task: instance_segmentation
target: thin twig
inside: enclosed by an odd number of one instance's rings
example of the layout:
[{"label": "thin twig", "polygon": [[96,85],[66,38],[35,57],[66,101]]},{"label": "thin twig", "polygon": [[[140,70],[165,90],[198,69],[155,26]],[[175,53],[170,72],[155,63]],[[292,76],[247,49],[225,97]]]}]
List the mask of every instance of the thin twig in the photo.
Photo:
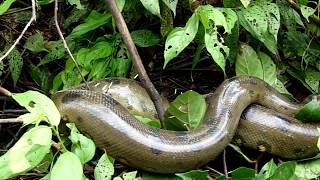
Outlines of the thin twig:
[{"label": "thin twig", "polygon": [[1,93],[9,97],[13,96],[12,95],[12,93],[8,90],[0,86],[0,93]]},{"label": "thin twig", "polygon": [[208,166],[203,167],[207,169],[208,169],[208,170],[213,172],[219,175],[220,176],[224,176],[224,174]]},{"label": "thin twig", "polygon": [[226,161],[226,150],[224,150],[223,153],[223,164],[225,177],[228,177],[228,173]]},{"label": "thin twig", "polygon": [[3,60],[3,59],[7,57],[10,53],[16,46],[19,42],[33,21],[36,21],[36,7],[35,0],[31,0],[32,2],[32,16],[31,18],[19,36],[14,43],[5,54],[1,57],[0,58],[0,64]]},{"label": "thin twig", "polygon": [[115,0],[107,0],[109,7],[114,18],[119,31],[126,46],[130,54],[134,66],[138,72],[139,76],[139,78],[144,86],[146,88],[154,103],[161,123],[162,128],[165,128],[163,121],[163,117],[164,111],[162,100],[160,95],[156,89],[155,88],[147,74],[140,57],[133,41],[129,31],[123,17],[116,4]]},{"label": "thin twig", "polygon": [[58,0],[55,0],[54,16],[54,20],[55,22],[56,28],[60,37],[62,41],[64,46],[68,53],[75,65],[82,79],[86,85],[89,90],[89,87],[86,80],[85,79],[78,64],[70,50],[64,37],[60,28],[58,21]]},{"label": "thin twig", "polygon": [[[301,11],[300,7],[296,4],[294,0],[287,0],[287,1],[295,11],[297,11],[301,16]],[[318,25],[320,25],[320,19],[315,17],[316,16],[312,15],[309,17],[311,21]]]},{"label": "thin twig", "polygon": [[0,119],[0,124],[9,123],[22,123],[23,122],[21,118],[7,118],[5,119]]},{"label": "thin twig", "polygon": [[263,153],[261,153],[255,161],[255,168],[256,172],[258,172],[259,164],[260,161],[263,156]]}]

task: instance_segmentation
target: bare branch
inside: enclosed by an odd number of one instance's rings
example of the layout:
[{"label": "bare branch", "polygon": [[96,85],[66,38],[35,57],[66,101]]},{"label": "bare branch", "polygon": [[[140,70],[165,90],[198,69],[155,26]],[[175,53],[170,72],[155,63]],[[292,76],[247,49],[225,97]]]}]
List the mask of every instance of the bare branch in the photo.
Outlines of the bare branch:
[{"label": "bare branch", "polygon": [[89,90],[89,87],[83,75],[82,74],[81,70],[78,64],[70,50],[64,37],[60,28],[58,21],[58,0],[55,0],[54,16],[54,20],[55,22],[56,28],[60,37],[63,42],[63,44],[72,60],[74,63],[82,79],[86,85]]},{"label": "bare branch", "polygon": [[164,110],[161,96],[155,88],[147,74],[140,57],[133,41],[129,31],[123,17],[116,4],[115,0],[107,0],[107,2],[114,18],[118,29],[127,48],[129,52],[132,59],[133,64],[135,68],[138,72],[139,78],[151,97],[155,105],[161,124],[162,128],[166,128],[164,126],[163,120]]},{"label": "bare branch", "polygon": [[16,46],[19,42],[33,21],[36,21],[36,7],[35,0],[31,0],[32,2],[32,16],[28,23],[27,24],[24,28],[22,32],[11,47],[9,49],[1,58],[0,56],[0,63],[5,59]]},{"label": "bare branch", "polygon": [[5,119],[0,119],[0,124],[9,123],[22,123],[23,122],[21,118],[7,118]]}]

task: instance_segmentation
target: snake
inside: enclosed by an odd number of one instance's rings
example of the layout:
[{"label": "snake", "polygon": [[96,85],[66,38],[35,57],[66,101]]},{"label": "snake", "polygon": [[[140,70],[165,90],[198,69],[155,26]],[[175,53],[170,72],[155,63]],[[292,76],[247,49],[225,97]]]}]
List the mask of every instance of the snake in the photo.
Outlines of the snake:
[{"label": "snake", "polygon": [[293,159],[299,159],[313,156],[318,153],[317,143],[319,136],[316,123],[302,123],[293,117],[296,112],[300,110],[303,104],[293,103],[288,100],[267,83],[258,78],[250,76],[237,76],[225,80],[207,99],[207,108],[202,122],[199,127],[189,131],[175,131],[151,127],[137,120],[133,114],[141,112],[148,116],[154,116],[155,108],[146,90],[137,81],[121,78],[112,78],[89,82],[85,85],[80,85],[72,89],[59,91],[52,96],[52,98],[64,120],[75,123],[81,132],[91,137],[98,147],[106,150],[109,155],[117,160],[134,168],[157,173],[169,173],[184,172],[201,167],[217,157],[231,141],[261,151],[265,151],[284,158]]}]

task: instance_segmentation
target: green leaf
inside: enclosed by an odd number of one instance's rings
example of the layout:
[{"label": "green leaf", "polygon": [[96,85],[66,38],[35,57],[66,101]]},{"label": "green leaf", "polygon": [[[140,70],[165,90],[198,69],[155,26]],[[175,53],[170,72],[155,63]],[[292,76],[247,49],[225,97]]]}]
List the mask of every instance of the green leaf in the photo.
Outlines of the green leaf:
[{"label": "green leaf", "polygon": [[[263,9],[267,16],[268,24],[268,32],[273,36],[273,40],[274,38],[276,42],[277,41],[277,37],[280,26],[280,14],[279,9],[277,5],[277,4],[264,1],[260,1],[260,5],[262,9]],[[268,37],[267,35],[266,39]],[[262,2],[264,3],[261,3]]]},{"label": "green leaf", "polygon": [[111,14],[101,14],[94,10],[89,14],[89,16],[83,21],[85,22],[81,24],[74,28],[70,35],[68,37],[72,39],[73,38],[79,38],[83,35],[90,31],[94,30],[101,26],[106,24],[111,18]]},{"label": "green leaf", "polygon": [[319,89],[320,73],[319,71],[310,71],[308,69],[305,73],[305,81],[310,87],[314,92],[319,93],[320,89]]},{"label": "green leaf", "polygon": [[232,179],[237,180],[254,180],[256,175],[254,174],[256,173],[254,169],[252,169],[244,167],[240,167],[236,169],[231,172],[232,178]]},{"label": "green leaf", "polygon": [[240,0],[244,7],[247,8],[250,3],[251,0]]},{"label": "green leaf", "polygon": [[7,58],[9,61],[9,67],[11,74],[11,76],[13,80],[14,87],[15,87],[18,80],[20,76],[22,70],[23,64],[23,59],[21,54],[15,47],[11,52],[7,57]]},{"label": "green leaf", "polygon": [[140,0],[140,1],[145,8],[150,12],[155,15],[159,17],[161,17],[160,13],[160,9],[159,2],[158,0]]},{"label": "green leaf", "polygon": [[135,116],[139,121],[143,122],[143,123],[153,127],[160,128],[161,126],[160,121],[157,119],[150,119],[150,118],[138,115],[135,115]]},{"label": "green leaf", "polygon": [[174,15],[175,17],[176,15],[176,8],[178,1],[179,0],[162,0],[167,6],[168,7],[170,8]]},{"label": "green leaf", "polygon": [[210,5],[205,5],[207,6],[200,6],[197,10],[197,12],[203,25],[205,29],[205,44],[208,51],[212,57],[215,62],[220,66],[223,71],[225,71],[225,66],[226,62],[225,58],[229,55],[229,49],[227,46],[223,45],[222,39],[218,36],[219,34],[217,28],[217,26],[223,26],[226,32],[231,32],[231,29],[229,29],[229,26],[232,26],[235,22],[233,17],[231,21],[228,26],[225,16],[223,15],[228,13],[220,11],[218,8],[214,8],[214,7]]},{"label": "green leaf", "polygon": [[[58,41],[52,41],[47,44],[49,53],[42,58],[37,66],[40,66],[48,63],[58,59],[64,58],[66,55],[66,50],[64,46],[62,41],[60,40]],[[74,47],[74,45],[75,45],[73,41],[68,41],[67,39],[67,43],[71,51]]]},{"label": "green leaf", "polygon": [[260,51],[259,50],[257,54],[261,62],[263,70],[263,80],[265,81],[272,86],[274,85],[277,77],[276,74],[276,66],[270,57],[266,54]]},{"label": "green leaf", "polygon": [[143,180],[181,180],[181,178],[177,176],[170,174],[160,174],[152,173],[143,171],[141,172],[142,174],[141,176]]},{"label": "green leaf", "polygon": [[44,5],[49,4],[55,1],[53,0],[37,0],[37,4],[40,5]]},{"label": "green leaf", "polygon": [[35,34],[27,38],[26,42],[24,46],[26,48],[31,51],[35,53],[38,53],[42,51],[47,51],[46,47],[45,49],[45,44],[43,36],[41,34],[37,33],[38,34]]},{"label": "green leaf", "polygon": [[17,175],[22,174],[32,169],[39,164],[50,150],[51,144],[52,133],[50,128],[46,126],[39,126],[31,129],[24,134],[13,147],[8,150],[5,154],[0,157],[0,179],[6,179],[17,176]]},{"label": "green leaf", "polygon": [[301,13],[306,20],[307,18],[308,23],[309,21],[309,19],[308,18],[316,12],[316,9],[314,9],[310,7],[303,5],[301,7]]},{"label": "green leaf", "polygon": [[263,68],[258,56],[252,47],[245,44],[241,44],[240,47],[239,54],[238,54],[235,66],[236,74],[237,76],[242,75],[249,75],[257,77],[261,79],[263,79]]},{"label": "green leaf", "polygon": [[319,177],[320,171],[320,159],[316,159],[314,160],[298,163],[296,166],[295,170],[295,174],[298,178],[305,179],[317,179],[315,178]]},{"label": "green leaf", "polygon": [[276,5],[270,2],[266,3],[258,2],[259,3],[250,4],[247,9],[242,9],[238,14],[239,21],[242,26],[248,31],[249,31],[251,35],[259,40],[264,43],[265,46],[274,54],[276,54],[277,50],[277,45],[275,37],[277,35],[277,31],[279,28],[280,24],[280,18],[278,17],[279,11]]},{"label": "green leaf", "polygon": [[123,175],[123,179],[126,180],[135,180],[136,179],[137,171],[131,171],[133,172],[124,173]]},{"label": "green leaf", "polygon": [[180,177],[184,180],[195,180],[193,179],[202,180],[208,180],[209,174],[208,176],[208,171],[198,170],[191,170],[191,171],[183,173],[175,173],[176,176]]},{"label": "green leaf", "polygon": [[160,36],[156,34],[149,30],[138,30],[131,32],[131,35],[134,42],[137,46],[142,47],[147,47],[156,45],[160,43]]},{"label": "green leaf", "polygon": [[74,154],[71,152],[66,152],[61,155],[60,155],[58,159],[54,165],[51,171],[50,180],[59,180],[63,179],[78,180],[82,179],[83,172],[82,165],[79,158]]},{"label": "green leaf", "polygon": [[268,178],[273,175],[276,169],[277,169],[277,165],[274,162],[272,158],[271,160],[262,167],[259,173],[256,178],[258,180],[264,180]]},{"label": "green leaf", "polygon": [[174,58],[186,47],[187,47],[194,38],[198,30],[198,26],[199,22],[198,16],[194,13],[189,19],[185,27],[181,28],[182,27],[175,28],[170,32],[166,40],[165,47],[164,56],[165,60],[164,67]]},{"label": "green leaf", "polygon": [[94,170],[94,176],[96,180],[111,180],[112,177],[114,173],[114,168],[113,164],[114,160],[108,157],[106,153],[104,153],[99,160],[97,165]]},{"label": "green leaf", "polygon": [[235,25],[238,20],[238,18],[236,12],[229,8],[218,8],[218,10],[222,12],[225,17],[226,24],[223,25],[223,28],[224,26],[226,32],[229,34],[233,33],[231,32]]},{"label": "green leaf", "polygon": [[173,18],[170,8],[162,3],[160,3],[161,7],[160,9],[161,11],[161,15],[162,17],[160,19],[161,26],[160,27],[160,35],[161,33],[162,37],[165,37],[173,28]]},{"label": "green leaf", "polygon": [[76,8],[79,9],[84,9],[84,8],[81,4],[80,0],[67,0],[70,4],[71,5],[76,5]]},{"label": "green leaf", "polygon": [[127,0],[116,0],[116,2],[117,6],[120,11],[121,13],[125,5],[125,1]]},{"label": "green leaf", "polygon": [[181,128],[182,129],[188,130],[189,129],[193,129],[199,126],[205,114],[206,110],[206,105],[204,97],[194,91],[190,90],[180,95],[172,102],[167,110],[168,113],[178,119],[170,119],[172,120],[167,119],[165,122],[167,127],[173,126],[177,126]]},{"label": "green leaf", "polygon": [[296,118],[302,121],[319,121],[320,119],[320,100],[317,100],[317,98],[313,98],[311,101],[303,106],[300,111],[295,114],[295,118]]},{"label": "green leaf", "polygon": [[274,171],[273,175],[268,178],[268,180],[274,180],[285,179],[289,179],[295,176],[295,172],[296,162],[292,161],[287,161],[289,162],[285,162],[279,165],[277,169]]},{"label": "green leaf", "polygon": [[38,84],[45,93],[48,93],[51,87],[52,83],[52,76],[48,68],[44,67],[38,67],[30,63],[29,68],[31,72],[31,76],[34,81]]},{"label": "green leaf", "polygon": [[58,126],[58,125],[60,121],[60,114],[54,103],[53,103],[51,99],[44,95],[36,91],[26,91],[28,92],[20,93],[14,93],[12,96],[20,105],[24,107],[30,112],[36,114],[43,114],[51,125]]},{"label": "green leaf", "polygon": [[67,123],[66,126],[71,130],[69,138],[70,139],[72,143],[71,150],[74,154],[78,156],[82,164],[84,164],[91,160],[95,154],[95,151],[96,147],[93,141],[80,133],[76,127],[74,123]]},{"label": "green leaf", "polygon": [[112,55],[113,49],[112,44],[108,42],[104,41],[100,41],[100,42],[95,43],[93,47],[89,48],[81,48],[79,51],[76,56],[77,57],[76,59],[80,66],[90,69],[92,61],[96,60],[97,59],[105,59],[110,56]]},{"label": "green leaf", "polygon": [[0,5],[0,16],[6,12],[10,7],[12,3],[16,1],[17,0],[4,0]]}]

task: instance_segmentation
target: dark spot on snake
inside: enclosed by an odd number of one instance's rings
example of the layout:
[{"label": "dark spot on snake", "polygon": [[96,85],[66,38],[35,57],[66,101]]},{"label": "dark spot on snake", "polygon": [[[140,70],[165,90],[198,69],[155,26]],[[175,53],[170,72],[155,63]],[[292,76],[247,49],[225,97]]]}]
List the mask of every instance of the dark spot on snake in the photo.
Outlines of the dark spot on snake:
[{"label": "dark spot on snake", "polygon": [[176,131],[175,133],[176,137],[179,142],[184,142],[188,140],[187,132],[185,131]]},{"label": "dark spot on snake", "polygon": [[305,149],[301,148],[296,148],[293,150],[294,154],[299,155],[304,153],[305,151]]},{"label": "dark spot on snake", "polygon": [[30,101],[29,104],[30,107],[33,108],[34,108],[36,103],[34,101]]},{"label": "dark spot on snake", "polygon": [[265,87],[268,91],[273,92],[274,90],[272,86],[267,83],[265,83]]},{"label": "dark spot on snake", "polygon": [[156,155],[159,155],[163,152],[162,151],[157,149],[151,148],[150,147],[151,152]]},{"label": "dark spot on snake", "polygon": [[257,150],[261,152],[271,152],[271,145],[264,141],[258,141],[257,144]]},{"label": "dark spot on snake", "polygon": [[117,85],[121,83],[120,79],[114,79],[113,81],[112,79],[112,84],[115,85]]},{"label": "dark spot on snake", "polygon": [[246,142],[242,136],[238,134],[235,134],[232,141],[236,144],[238,145],[242,145],[246,143]]},{"label": "dark spot on snake", "polygon": [[250,77],[249,79],[249,83],[253,85],[257,85],[258,83],[257,79],[256,78]]},{"label": "dark spot on snake", "polygon": [[82,121],[83,123],[83,118],[79,116],[77,118],[77,122],[81,123]]},{"label": "dark spot on snake", "polygon": [[62,99],[62,103],[67,104],[70,102],[71,102],[81,97],[82,95],[74,93],[69,93],[71,94],[65,95]]},{"label": "dark spot on snake", "polygon": [[127,108],[128,110],[132,110],[133,108],[133,106],[132,105],[128,105]]},{"label": "dark spot on snake", "polygon": [[160,135],[160,129],[159,128],[149,127],[148,130],[151,135],[155,137],[159,137]]},{"label": "dark spot on snake", "polygon": [[256,93],[252,90],[249,90],[249,94],[250,96],[254,96],[255,94]]}]

